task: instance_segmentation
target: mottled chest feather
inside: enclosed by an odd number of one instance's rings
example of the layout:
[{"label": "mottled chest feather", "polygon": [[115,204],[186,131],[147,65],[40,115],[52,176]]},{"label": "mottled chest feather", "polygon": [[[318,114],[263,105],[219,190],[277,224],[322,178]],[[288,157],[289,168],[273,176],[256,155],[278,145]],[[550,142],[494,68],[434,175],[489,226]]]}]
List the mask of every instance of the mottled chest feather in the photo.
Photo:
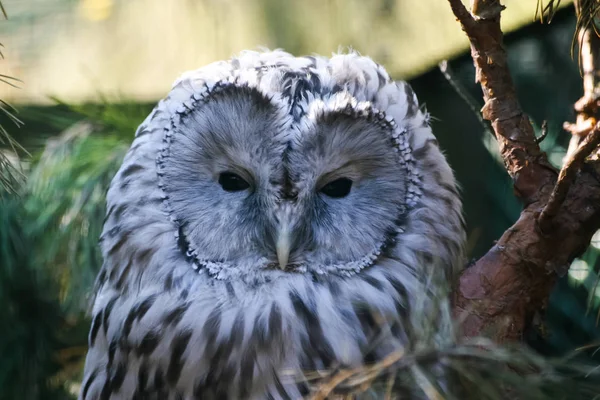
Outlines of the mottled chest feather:
[{"label": "mottled chest feather", "polygon": [[[444,304],[446,282],[462,264],[464,235],[460,201],[453,176],[428,125],[428,115],[420,109],[415,95],[406,83],[392,81],[381,66],[358,54],[337,55],[331,58],[293,56],[279,52],[247,52],[227,62],[219,62],[183,75],[139,128],[131,148],[107,195],[107,216],[101,240],[104,264],[98,278],[81,399],[301,398],[314,390],[313,372],[359,366],[376,362],[396,351],[416,346],[423,340],[442,341],[450,326],[450,314]],[[440,322],[434,335],[424,335],[415,316],[430,313]]]}]

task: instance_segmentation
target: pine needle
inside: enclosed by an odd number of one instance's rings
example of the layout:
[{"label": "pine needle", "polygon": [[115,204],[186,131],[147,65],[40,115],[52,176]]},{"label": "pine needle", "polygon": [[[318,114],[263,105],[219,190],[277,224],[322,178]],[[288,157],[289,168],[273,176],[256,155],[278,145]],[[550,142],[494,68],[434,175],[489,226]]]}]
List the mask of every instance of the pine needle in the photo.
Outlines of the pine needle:
[{"label": "pine needle", "polygon": [[544,0],[538,0],[536,7],[536,10],[534,19],[539,19],[540,23],[551,23],[554,16],[559,7],[561,0],[550,0],[544,5]]}]

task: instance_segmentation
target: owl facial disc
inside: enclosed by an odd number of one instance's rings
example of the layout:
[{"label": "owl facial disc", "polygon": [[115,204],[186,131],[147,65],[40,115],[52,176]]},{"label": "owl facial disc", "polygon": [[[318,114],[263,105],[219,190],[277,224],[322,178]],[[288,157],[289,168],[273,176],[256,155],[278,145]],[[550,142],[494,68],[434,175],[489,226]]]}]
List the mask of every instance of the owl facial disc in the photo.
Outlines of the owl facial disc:
[{"label": "owl facial disc", "polygon": [[[163,144],[156,159],[159,187],[164,193],[164,205],[170,218],[179,227],[177,241],[195,269],[219,279],[233,279],[250,273],[259,275],[274,270],[301,273],[331,274],[350,276],[371,265],[393,244],[406,214],[416,203],[420,195],[420,181],[415,169],[406,129],[398,126],[394,119],[379,111],[369,101],[358,101],[342,88],[317,97],[314,93],[306,96],[304,113],[293,112],[295,103],[283,96],[268,96],[245,75],[201,86],[188,98],[183,99],[165,130]],[[218,176],[232,170],[248,181],[237,190],[218,191]],[[328,179],[346,187],[340,197],[330,188],[320,191]],[[238,117],[239,122],[221,114],[223,109]],[[357,227],[365,224],[367,229],[360,231]],[[252,227],[245,225],[252,218]]]}]

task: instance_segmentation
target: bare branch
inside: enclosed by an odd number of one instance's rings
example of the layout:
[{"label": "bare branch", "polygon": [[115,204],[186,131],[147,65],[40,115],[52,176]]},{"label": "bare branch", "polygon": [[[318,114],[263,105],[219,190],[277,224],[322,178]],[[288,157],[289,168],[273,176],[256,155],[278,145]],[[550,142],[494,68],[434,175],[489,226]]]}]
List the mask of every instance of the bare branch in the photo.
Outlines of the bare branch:
[{"label": "bare branch", "polygon": [[565,123],[565,129],[573,134],[571,138],[564,161],[568,160],[578,148],[580,143],[595,124],[598,113],[598,103],[600,92],[600,37],[596,34],[592,20],[597,10],[598,5],[595,0],[574,0],[577,19],[576,34],[579,66],[582,74],[584,94],[575,104],[574,108],[577,113],[575,124]]},{"label": "bare branch", "polygon": [[547,138],[548,131],[548,127],[547,120],[544,120],[541,127],[541,135],[535,139],[538,144],[545,140],[546,136]]},{"label": "bare branch", "polygon": [[448,0],[450,4],[452,10],[454,14],[463,27],[466,33],[473,28],[474,19],[464,5],[461,0]]},{"label": "bare branch", "polygon": [[538,223],[543,231],[548,231],[552,220],[558,213],[567,196],[569,189],[572,185],[586,158],[597,148],[600,143],[600,123],[597,123],[595,127],[587,135],[583,141],[569,159],[564,165],[560,172],[556,185],[538,219]]},{"label": "bare branch", "polygon": [[471,53],[476,70],[476,79],[482,86],[485,104],[482,110],[484,118],[491,121],[507,171],[513,179],[516,193],[527,204],[539,199],[540,193],[550,192],[556,178],[556,171],[547,161],[545,154],[541,152],[532,126],[528,118],[521,109],[507,64],[507,57],[503,44],[503,36],[500,26],[500,11],[504,8],[498,0],[474,1],[474,5],[486,18],[474,18],[466,9],[460,0],[449,0],[452,10],[461,24],[471,43]]},{"label": "bare branch", "polygon": [[574,138],[578,139],[575,142],[571,141],[570,146],[572,145],[573,147],[567,154],[564,161],[568,160],[579,146],[580,139],[588,135],[588,134],[594,127],[594,119],[587,119],[582,122],[578,124],[574,124],[567,122],[563,122],[563,129],[571,134]]},{"label": "bare branch", "polygon": [[441,72],[445,78],[455,91],[465,102],[469,107],[478,120],[486,134],[494,135],[490,128],[489,123],[484,120],[479,111],[475,100],[468,92],[460,83],[458,79],[454,75],[452,70],[449,65],[447,60],[443,60],[438,66]]}]

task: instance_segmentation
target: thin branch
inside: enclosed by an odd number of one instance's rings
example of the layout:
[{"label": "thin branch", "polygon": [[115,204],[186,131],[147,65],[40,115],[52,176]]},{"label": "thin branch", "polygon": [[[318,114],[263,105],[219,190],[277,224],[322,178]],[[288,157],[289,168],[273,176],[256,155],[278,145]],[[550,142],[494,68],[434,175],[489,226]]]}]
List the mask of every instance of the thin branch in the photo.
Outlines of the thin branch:
[{"label": "thin branch", "polygon": [[596,0],[574,0],[574,4],[577,17],[575,32],[572,43],[572,55],[576,45],[578,42],[581,51],[582,42],[581,38],[586,32],[590,32],[593,30],[598,35],[597,27],[594,20],[600,11],[600,3]]},{"label": "thin branch", "polygon": [[574,108],[577,113],[575,124],[565,123],[565,129],[572,133],[572,134],[564,161],[568,160],[578,148],[580,143],[595,124],[595,119],[598,115],[600,88],[600,37],[596,34],[592,20],[600,5],[594,0],[574,0],[577,18],[576,34],[573,39],[573,49],[575,49],[575,39],[577,43],[579,67],[582,74],[584,95],[575,104]]},{"label": "thin branch", "polygon": [[538,144],[545,140],[548,134],[548,127],[547,120],[544,120],[541,126],[541,135],[535,139]]},{"label": "thin branch", "polygon": [[[563,129],[572,135],[571,141],[569,147],[570,151],[566,155],[564,161],[568,160],[577,149],[578,149],[580,140],[586,136],[594,127],[594,120],[590,118],[583,121],[577,124],[566,122],[563,123]],[[573,137],[577,139],[576,141],[573,141]]]},{"label": "thin branch", "polygon": [[464,5],[461,0],[448,0],[450,4],[452,10],[457,19],[459,20],[465,31],[469,34],[468,31],[472,29],[474,25],[474,19]]},{"label": "thin branch", "polygon": [[[405,353],[402,349],[398,349],[390,354],[380,361],[371,365],[364,367],[360,367],[352,369],[344,369],[334,374],[330,378],[319,385],[319,390],[309,399],[314,400],[324,400],[343,382],[353,377],[355,378],[350,384],[355,387],[360,386],[365,383],[370,383],[384,371],[405,357]],[[412,365],[419,357],[413,356],[407,358],[406,366]],[[431,357],[430,352],[423,355],[423,357]]]},{"label": "thin branch", "polygon": [[438,64],[440,71],[445,78],[455,91],[463,100],[468,106],[476,117],[486,133],[487,134],[494,135],[488,123],[482,117],[476,101],[460,83],[460,82],[455,76],[447,60],[444,60]]},{"label": "thin branch", "polygon": [[539,217],[538,222],[543,231],[547,231],[550,227],[551,221],[558,213],[567,196],[569,189],[572,185],[586,158],[596,149],[600,143],[600,123],[597,123],[593,129],[587,135],[583,141],[562,168],[559,175],[557,182],[551,194],[549,199]]}]

